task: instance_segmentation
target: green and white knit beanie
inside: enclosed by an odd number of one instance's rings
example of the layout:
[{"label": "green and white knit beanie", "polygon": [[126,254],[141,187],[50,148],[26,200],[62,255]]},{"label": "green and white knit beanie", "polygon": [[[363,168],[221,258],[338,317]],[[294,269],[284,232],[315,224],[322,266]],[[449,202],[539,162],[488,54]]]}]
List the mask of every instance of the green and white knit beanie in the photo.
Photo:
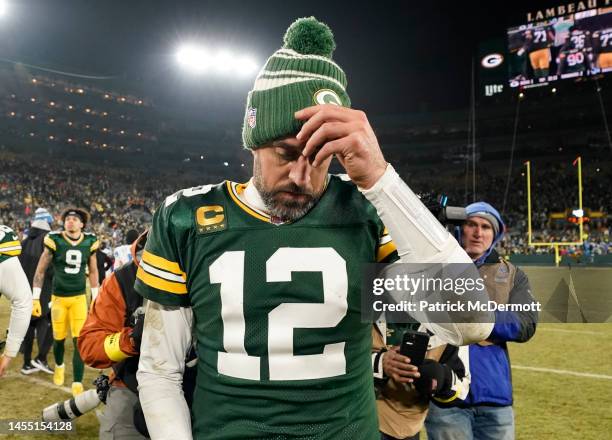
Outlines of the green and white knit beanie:
[{"label": "green and white knit beanie", "polygon": [[294,112],[316,104],[333,104],[350,107],[350,99],[346,91],[347,83],[345,72],[331,59],[335,46],[333,35],[328,26],[312,17],[297,19],[285,33],[283,47],[275,52],[268,60],[256,78],[253,89],[248,94],[242,133],[243,144],[246,149],[255,149],[274,140],[289,136],[298,132],[304,123],[295,119]]}]

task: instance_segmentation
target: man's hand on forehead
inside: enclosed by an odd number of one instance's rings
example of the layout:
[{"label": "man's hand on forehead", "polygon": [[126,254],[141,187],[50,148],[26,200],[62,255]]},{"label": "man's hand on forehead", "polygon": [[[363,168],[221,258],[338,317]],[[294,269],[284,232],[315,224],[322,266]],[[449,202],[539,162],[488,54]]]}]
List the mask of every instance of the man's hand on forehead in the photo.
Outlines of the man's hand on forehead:
[{"label": "man's hand on forehead", "polygon": [[335,105],[328,104],[308,107],[295,113],[296,119],[306,121],[296,137],[300,142],[306,142],[302,155],[312,160],[312,164],[315,168],[329,157],[335,154],[349,176],[359,187],[367,189],[373,186],[384,173],[387,165],[375,135],[364,112]]}]

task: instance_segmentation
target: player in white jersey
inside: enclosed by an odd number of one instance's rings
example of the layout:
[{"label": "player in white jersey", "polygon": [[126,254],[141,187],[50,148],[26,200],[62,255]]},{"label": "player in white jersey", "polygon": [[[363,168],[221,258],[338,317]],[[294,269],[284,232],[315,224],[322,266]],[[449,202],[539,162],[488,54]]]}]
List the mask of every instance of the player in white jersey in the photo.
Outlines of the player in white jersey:
[{"label": "player in white jersey", "polygon": [[4,375],[10,362],[17,354],[22,341],[27,331],[30,321],[32,310],[32,297],[30,287],[26,276],[19,262],[17,257],[21,252],[21,245],[15,232],[10,228],[4,225],[0,225],[0,293],[6,296],[11,302],[11,312],[8,335],[5,350],[0,360],[0,377]]}]

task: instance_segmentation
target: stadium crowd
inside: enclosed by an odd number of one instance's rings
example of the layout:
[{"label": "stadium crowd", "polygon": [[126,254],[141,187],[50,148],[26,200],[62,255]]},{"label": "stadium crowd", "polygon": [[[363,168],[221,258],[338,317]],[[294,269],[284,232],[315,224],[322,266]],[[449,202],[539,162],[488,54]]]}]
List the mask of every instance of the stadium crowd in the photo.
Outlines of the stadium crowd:
[{"label": "stadium crowd", "polygon": [[[577,225],[567,220],[572,216],[571,210],[578,208],[578,198],[576,170],[569,159],[555,164],[536,167],[532,165],[531,175],[532,212],[531,217],[534,242],[576,242],[580,239]],[[524,165],[520,162],[512,170],[510,185],[506,195],[507,165],[481,163],[477,171],[477,191],[476,200],[492,200],[503,210],[502,214],[509,227],[506,235],[499,245],[500,255],[554,253],[551,247],[534,247],[528,245],[527,191]],[[583,170],[583,207],[588,218],[584,225],[586,246],[569,246],[562,248],[561,253],[593,255],[604,255],[612,253],[611,242],[612,225],[610,221],[611,203],[609,199],[607,182],[612,179],[609,163],[599,162]],[[434,194],[443,194],[448,197],[448,205],[463,206],[472,202],[471,177],[466,178],[464,169],[450,168],[446,170],[416,169],[413,165],[405,163],[400,172],[417,192],[428,192]]]},{"label": "stadium crowd", "polygon": [[79,206],[88,209],[92,217],[91,228],[108,245],[113,247],[122,244],[122,234],[129,229],[141,229],[150,222],[152,213],[159,202],[173,190],[175,181],[165,183],[163,175],[153,180],[146,175],[128,168],[120,169],[103,169],[92,164],[57,162],[49,161],[36,165],[38,173],[32,173],[32,162],[15,157],[3,157],[1,162],[0,181],[0,218],[2,223],[12,225],[21,232],[27,228],[36,208],[44,207],[50,211],[56,220],[63,209],[69,206]]},{"label": "stadium crowd", "polygon": [[[21,233],[26,232],[36,207],[45,207],[57,218],[66,206],[80,206],[89,210],[92,216],[91,228],[101,239],[103,246],[110,249],[123,244],[125,231],[130,229],[143,230],[150,222],[152,214],[163,199],[179,188],[183,188],[216,181],[205,177],[204,168],[201,174],[164,172],[159,170],[127,166],[102,168],[93,163],[48,160],[36,165],[37,173],[32,173],[32,162],[28,156],[4,155],[0,161],[0,223],[11,225]],[[551,213],[564,212],[568,206],[577,206],[576,176],[570,165],[556,165],[532,170],[532,225],[534,241],[579,241],[578,228],[566,219],[550,220]],[[612,226],[607,217],[611,207],[606,185],[612,178],[609,167],[600,166],[585,174],[584,183],[583,206],[589,210],[604,213],[601,218],[592,219],[584,226],[589,238],[585,246],[566,247],[561,252],[570,254],[603,255],[612,253],[610,234]],[[514,168],[503,215],[511,227],[499,247],[502,255],[517,254],[551,253],[553,249],[546,247],[529,247],[526,239],[527,223],[526,190],[523,164]],[[416,192],[426,192],[448,195],[448,205],[460,205],[471,202],[471,194],[465,190],[465,175],[456,169],[432,174],[430,170],[416,170],[400,163],[399,173],[408,179]],[[505,193],[506,177],[482,166],[478,174],[478,198],[494,201],[502,207]]]}]

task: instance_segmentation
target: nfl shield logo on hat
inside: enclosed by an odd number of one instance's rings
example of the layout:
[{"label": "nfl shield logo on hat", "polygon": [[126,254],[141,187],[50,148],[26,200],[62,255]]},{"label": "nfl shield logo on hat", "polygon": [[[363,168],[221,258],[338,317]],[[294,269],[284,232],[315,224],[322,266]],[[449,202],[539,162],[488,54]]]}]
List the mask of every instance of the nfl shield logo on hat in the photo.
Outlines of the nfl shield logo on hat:
[{"label": "nfl shield logo on hat", "polygon": [[249,108],[247,114],[247,123],[250,128],[254,128],[256,125],[256,117],[257,109],[255,108]]}]

